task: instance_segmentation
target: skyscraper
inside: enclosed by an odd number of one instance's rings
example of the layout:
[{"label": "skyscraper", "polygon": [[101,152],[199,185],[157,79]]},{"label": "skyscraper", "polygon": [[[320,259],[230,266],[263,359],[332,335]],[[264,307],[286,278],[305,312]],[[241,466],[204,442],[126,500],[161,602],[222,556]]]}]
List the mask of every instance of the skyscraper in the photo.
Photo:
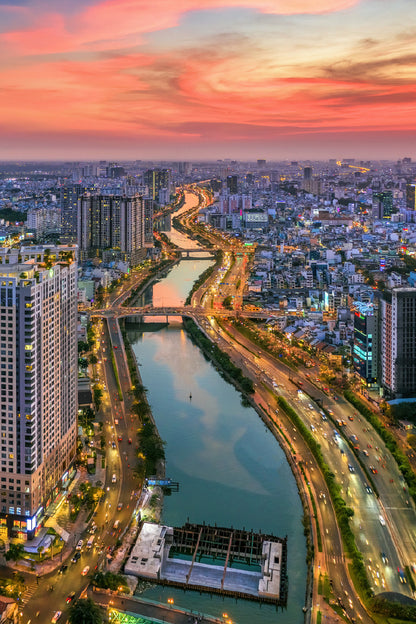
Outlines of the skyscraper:
[{"label": "skyscraper", "polygon": [[375,384],[377,377],[377,361],[378,357],[377,348],[378,344],[377,325],[377,318],[375,314],[374,305],[369,303],[355,302],[353,310],[354,314],[354,333],[353,362],[354,368],[366,385]]},{"label": "skyscraper", "polygon": [[406,208],[409,210],[416,210],[416,185],[414,184],[407,184],[406,187]]},{"label": "skyscraper", "polygon": [[238,192],[238,176],[236,175],[231,175],[227,176],[227,187],[231,195],[236,195]]},{"label": "skyscraper", "polygon": [[144,244],[146,248],[153,248],[153,200],[150,198],[143,198],[144,206]]},{"label": "skyscraper", "polygon": [[61,240],[66,243],[76,243],[77,239],[77,218],[78,200],[80,196],[88,192],[95,192],[95,187],[93,186],[89,187],[81,184],[77,184],[73,185],[61,187],[60,192],[61,225]]},{"label": "skyscraper", "polygon": [[82,258],[98,255],[102,257],[104,252],[109,256],[125,261],[135,266],[146,256],[145,241],[145,226],[144,203],[143,198],[137,195],[132,197],[109,195],[84,195],[79,199],[78,218],[78,242]]},{"label": "skyscraper", "polygon": [[171,192],[171,173],[170,169],[153,169],[147,170],[144,174],[144,183],[148,186],[149,190],[149,195],[152,199],[157,201],[159,196],[159,191],[162,189],[166,189],[169,196]]},{"label": "skyscraper", "polygon": [[380,349],[382,374],[381,384],[390,396],[401,398],[402,397],[416,396],[416,288],[405,287],[382,292],[379,303],[381,342]]},{"label": "skyscraper", "polygon": [[310,166],[306,166],[308,167],[304,167],[303,172],[303,179],[306,180],[310,180],[312,177],[312,167]]},{"label": "skyscraper", "polygon": [[393,214],[393,196],[392,191],[385,191],[383,192],[373,193],[372,214],[375,219],[391,219],[391,215]]},{"label": "skyscraper", "polygon": [[76,450],[77,386],[77,348],[76,327],[77,279],[76,246],[0,248],[0,362],[1,470],[0,531],[8,536],[33,537],[48,505],[65,484]]}]

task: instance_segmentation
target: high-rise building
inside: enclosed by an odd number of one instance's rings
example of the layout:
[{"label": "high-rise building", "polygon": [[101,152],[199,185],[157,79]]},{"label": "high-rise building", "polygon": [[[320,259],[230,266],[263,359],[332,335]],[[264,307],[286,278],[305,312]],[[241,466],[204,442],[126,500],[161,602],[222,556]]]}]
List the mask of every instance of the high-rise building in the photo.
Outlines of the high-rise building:
[{"label": "high-rise building", "polygon": [[393,196],[392,191],[385,191],[383,192],[373,193],[372,210],[372,214],[375,219],[391,219],[391,215],[393,214]]},{"label": "high-rise building", "polygon": [[152,248],[153,246],[153,200],[150,198],[143,198],[144,206],[144,246],[147,248]]},{"label": "high-rise building", "polygon": [[414,184],[407,184],[406,187],[406,208],[409,210],[416,210],[416,185]]},{"label": "high-rise building", "polygon": [[77,267],[75,246],[35,246],[16,248],[0,248],[0,361],[1,473],[0,532],[11,537],[33,538],[49,505],[68,482],[68,474],[76,453],[77,383],[77,342],[76,333]]},{"label": "high-rise building", "polygon": [[374,305],[371,303],[355,302],[353,307],[354,317],[354,332],[353,363],[354,369],[366,385],[371,385],[375,383],[377,379],[378,344],[377,323],[377,317],[375,313]]},{"label": "high-rise building", "polygon": [[89,187],[81,184],[76,184],[74,185],[61,187],[60,192],[61,225],[61,241],[67,243],[76,243],[77,239],[77,221],[78,199],[84,194],[88,192],[92,193],[96,190],[94,186]]},{"label": "high-rise building", "polygon": [[144,184],[148,186],[149,192],[149,196],[154,200],[158,200],[159,194],[160,189],[166,189],[169,197],[171,193],[171,169],[150,169],[145,172],[143,177],[144,179]]},{"label": "high-rise building", "polygon": [[312,177],[312,167],[310,166],[306,166],[308,167],[304,167],[303,172],[303,179],[306,180],[310,180]]},{"label": "high-rise building", "polygon": [[121,259],[132,265],[136,265],[146,257],[145,240],[145,225],[144,202],[141,196],[130,197],[111,195],[84,195],[79,199],[78,218],[78,242],[81,254],[81,258],[97,256],[103,257],[105,251],[107,258]]},{"label": "high-rise building", "polygon": [[234,195],[238,193],[238,176],[236,175],[228,175],[226,181],[228,190],[231,195]]},{"label": "high-rise building", "polygon": [[384,291],[380,296],[379,310],[380,318],[380,338],[381,384],[389,395],[399,398],[403,397],[416,396],[416,288],[401,287]]}]

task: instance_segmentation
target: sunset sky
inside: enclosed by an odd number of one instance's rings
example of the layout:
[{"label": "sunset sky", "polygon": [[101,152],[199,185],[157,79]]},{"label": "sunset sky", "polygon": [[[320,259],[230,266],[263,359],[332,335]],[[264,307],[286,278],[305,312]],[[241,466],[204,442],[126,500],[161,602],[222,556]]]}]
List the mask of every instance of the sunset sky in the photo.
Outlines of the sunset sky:
[{"label": "sunset sky", "polygon": [[334,157],[387,158],[416,157],[416,0],[0,0],[0,159],[191,159],[231,158],[242,159],[323,158]]}]

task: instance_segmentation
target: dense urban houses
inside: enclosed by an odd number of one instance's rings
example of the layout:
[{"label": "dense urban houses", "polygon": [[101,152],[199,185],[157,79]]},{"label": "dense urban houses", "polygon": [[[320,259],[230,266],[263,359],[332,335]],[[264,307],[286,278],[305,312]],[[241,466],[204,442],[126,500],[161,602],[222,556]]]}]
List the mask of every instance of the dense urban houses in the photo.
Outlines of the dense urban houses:
[{"label": "dense urban houses", "polygon": [[77,277],[76,247],[23,246],[19,248],[0,248],[0,367],[1,472],[0,528],[4,536],[30,538],[34,537],[48,507],[68,480],[76,449],[77,383],[77,350],[76,329]]}]

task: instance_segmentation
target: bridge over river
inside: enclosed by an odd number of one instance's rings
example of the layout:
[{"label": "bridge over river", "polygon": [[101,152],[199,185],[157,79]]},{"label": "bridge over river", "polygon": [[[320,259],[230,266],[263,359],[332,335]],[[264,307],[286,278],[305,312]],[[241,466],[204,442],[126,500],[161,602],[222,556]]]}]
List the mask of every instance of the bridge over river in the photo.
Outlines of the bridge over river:
[{"label": "bridge over river", "polygon": [[155,307],[148,305],[147,306],[135,307],[120,306],[101,309],[88,309],[84,310],[92,317],[113,318],[135,317],[141,322],[146,317],[165,317],[167,324],[169,317],[206,317],[215,316],[231,318],[244,318],[267,319],[275,317],[281,314],[272,311],[262,312],[255,312],[235,310],[217,309],[215,310],[207,309],[201,306],[163,307]]}]

